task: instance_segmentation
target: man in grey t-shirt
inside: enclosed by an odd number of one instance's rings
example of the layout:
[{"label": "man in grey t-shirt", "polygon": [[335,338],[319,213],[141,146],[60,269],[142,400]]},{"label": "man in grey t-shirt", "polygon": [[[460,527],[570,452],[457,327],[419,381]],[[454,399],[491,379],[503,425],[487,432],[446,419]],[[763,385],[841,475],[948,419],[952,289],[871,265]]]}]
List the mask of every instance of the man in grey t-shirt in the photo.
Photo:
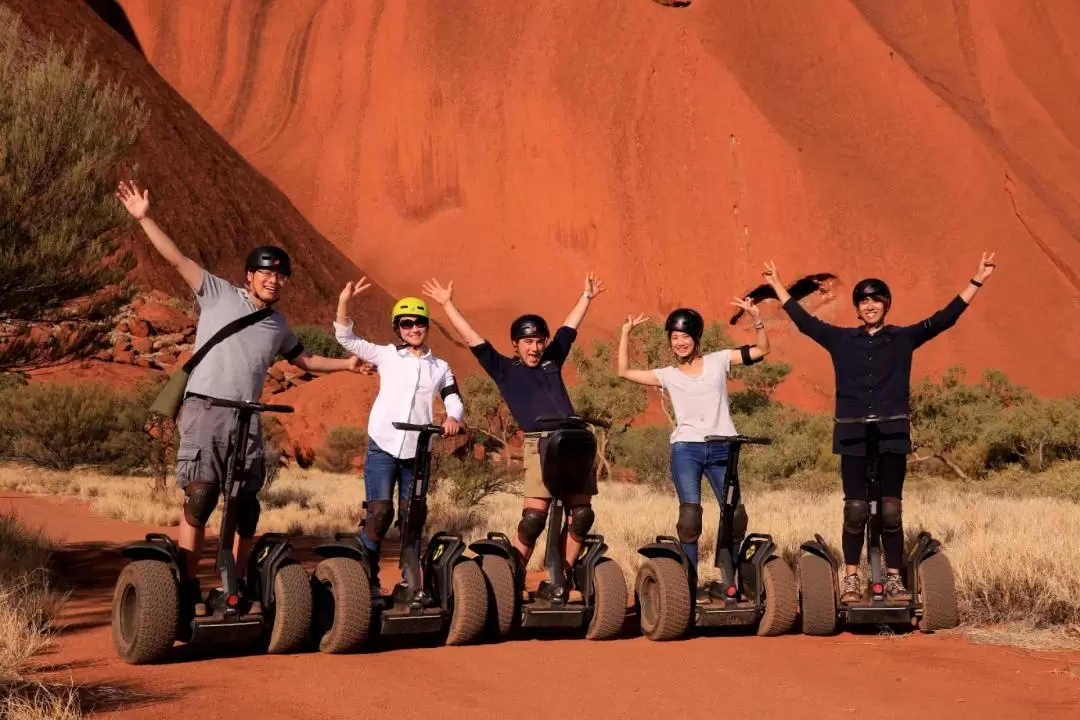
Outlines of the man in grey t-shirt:
[{"label": "man in grey t-shirt", "polygon": [[[207,613],[196,574],[207,522],[217,504],[226,471],[228,449],[232,445],[236,410],[210,405],[210,398],[255,402],[261,395],[267,370],[279,353],[298,368],[312,372],[359,371],[363,364],[357,357],[341,360],[307,354],[278,311],[215,345],[192,372],[180,414],[177,483],[185,494],[179,541],[192,585],[184,589],[185,600],[194,603],[197,617]],[[228,323],[276,303],[291,274],[290,258],[283,249],[266,246],[257,248],[246,258],[246,287],[240,288],[210,273],[185,256],[149,215],[149,194],[130,181],[121,183],[116,195],[143,228],[157,252],[178,271],[186,283],[194,290],[201,309],[196,334],[196,349]],[[261,425],[257,414],[252,421],[241,488],[237,498],[237,533],[234,548],[237,576],[243,578],[260,511],[257,495],[264,479]],[[261,612],[259,604],[253,601],[251,613]]]}]

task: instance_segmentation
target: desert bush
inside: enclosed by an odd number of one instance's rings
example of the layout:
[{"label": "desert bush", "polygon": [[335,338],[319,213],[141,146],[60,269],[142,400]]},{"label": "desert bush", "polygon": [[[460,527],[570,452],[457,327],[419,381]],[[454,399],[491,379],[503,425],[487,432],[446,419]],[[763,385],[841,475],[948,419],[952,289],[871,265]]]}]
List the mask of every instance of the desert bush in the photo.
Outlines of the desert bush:
[{"label": "desert bush", "polygon": [[349,357],[349,353],[338,343],[333,333],[321,326],[315,325],[301,325],[293,328],[293,331],[308,353],[338,359]]},{"label": "desert bush", "polygon": [[[54,43],[36,41],[11,11],[0,6],[0,368],[29,367],[91,351],[130,292],[126,289],[102,293],[107,288],[121,288],[134,258],[118,251],[114,230],[124,225],[127,215],[111,195],[118,163],[135,145],[149,115],[133,90],[117,82],[106,82],[86,60],[85,46],[70,52]],[[30,329],[34,323],[69,321],[70,331],[46,344],[31,340]]]},{"label": "desert bush", "polygon": [[349,426],[335,426],[328,433],[324,442],[324,448],[316,453],[315,466],[325,472],[343,473],[349,471],[355,458],[364,453],[368,439],[366,431],[362,428]]},{"label": "desert bush", "polygon": [[437,467],[433,467],[432,486],[444,492],[453,504],[466,508],[478,506],[489,497],[500,492],[518,492],[523,478],[523,472],[519,467],[502,464],[493,464],[477,458],[469,452],[440,456]]},{"label": "desert bush", "polygon": [[768,437],[774,441],[768,446],[748,445],[741,450],[739,471],[744,485],[762,484],[773,487],[785,486],[797,474],[818,471],[834,472],[839,468],[838,458],[832,454],[832,424],[828,415],[808,413],[793,407],[775,404],[748,415],[735,414],[732,419],[741,434]]},{"label": "desert bush", "polygon": [[665,425],[655,426],[630,427],[625,432],[615,435],[611,444],[611,454],[613,462],[618,466],[632,470],[636,475],[639,481],[663,492],[674,494],[674,487],[670,473],[670,440],[671,428]]}]

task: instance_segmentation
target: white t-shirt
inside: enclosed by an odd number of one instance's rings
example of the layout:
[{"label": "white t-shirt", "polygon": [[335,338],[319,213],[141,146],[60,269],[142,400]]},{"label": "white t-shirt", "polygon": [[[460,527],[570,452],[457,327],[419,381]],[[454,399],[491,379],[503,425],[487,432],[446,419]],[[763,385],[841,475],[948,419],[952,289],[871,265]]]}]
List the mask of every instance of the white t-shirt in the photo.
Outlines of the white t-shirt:
[{"label": "white t-shirt", "polygon": [[732,436],[737,434],[730,412],[727,387],[727,376],[730,366],[731,350],[723,350],[703,356],[703,371],[698,377],[691,377],[672,366],[654,369],[654,373],[671,399],[677,426],[670,436],[670,442],[703,442],[709,435]]}]

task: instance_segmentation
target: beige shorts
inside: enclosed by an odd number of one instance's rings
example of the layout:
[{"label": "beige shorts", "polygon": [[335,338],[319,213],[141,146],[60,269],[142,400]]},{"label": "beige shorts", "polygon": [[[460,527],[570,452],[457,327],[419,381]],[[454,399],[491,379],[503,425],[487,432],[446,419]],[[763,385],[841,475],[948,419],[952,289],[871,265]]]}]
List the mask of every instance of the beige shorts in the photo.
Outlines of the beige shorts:
[{"label": "beige shorts", "polygon": [[[553,497],[543,481],[539,448],[540,437],[525,437],[523,448],[523,464],[525,473],[524,486],[524,497],[549,499]],[[579,493],[594,496],[598,494],[597,483],[595,464]]]}]

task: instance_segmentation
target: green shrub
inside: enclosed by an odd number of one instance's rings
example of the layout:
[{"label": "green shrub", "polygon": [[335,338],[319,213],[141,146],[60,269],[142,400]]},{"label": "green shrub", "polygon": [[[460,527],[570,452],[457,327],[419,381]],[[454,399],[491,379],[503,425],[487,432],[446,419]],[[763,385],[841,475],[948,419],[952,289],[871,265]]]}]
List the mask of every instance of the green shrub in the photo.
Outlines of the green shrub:
[{"label": "green shrub", "polygon": [[744,446],[740,456],[740,478],[744,486],[762,483],[768,486],[785,486],[788,480],[800,474],[818,471],[838,471],[838,458],[832,454],[832,423],[829,416],[804,412],[796,408],[774,404],[765,409],[749,415],[737,414],[732,417],[741,434],[767,437],[773,440],[772,445],[762,446],[752,445]]},{"label": "green shrub", "polygon": [[432,469],[432,490],[436,487],[448,489],[449,498],[455,506],[463,508],[473,508],[492,495],[501,492],[518,492],[523,478],[523,471],[519,468],[500,463],[496,464],[478,459],[467,448],[465,452],[438,456],[437,466]]},{"label": "green shrub", "polygon": [[366,431],[362,428],[349,426],[335,426],[328,433],[325,441],[323,450],[316,453],[315,466],[321,470],[328,472],[341,473],[348,472],[352,469],[354,459],[364,453],[368,439]]},{"label": "green shrub", "polygon": [[307,352],[313,355],[321,355],[327,357],[341,359],[349,357],[348,353],[337,341],[333,333],[319,325],[302,325],[292,329],[294,333],[302,344]]},{"label": "green shrub", "polygon": [[616,465],[633,471],[641,482],[663,491],[674,493],[674,487],[670,472],[670,439],[671,429],[668,425],[654,426],[630,427],[624,432],[614,435],[611,444],[611,452],[612,460]]}]

